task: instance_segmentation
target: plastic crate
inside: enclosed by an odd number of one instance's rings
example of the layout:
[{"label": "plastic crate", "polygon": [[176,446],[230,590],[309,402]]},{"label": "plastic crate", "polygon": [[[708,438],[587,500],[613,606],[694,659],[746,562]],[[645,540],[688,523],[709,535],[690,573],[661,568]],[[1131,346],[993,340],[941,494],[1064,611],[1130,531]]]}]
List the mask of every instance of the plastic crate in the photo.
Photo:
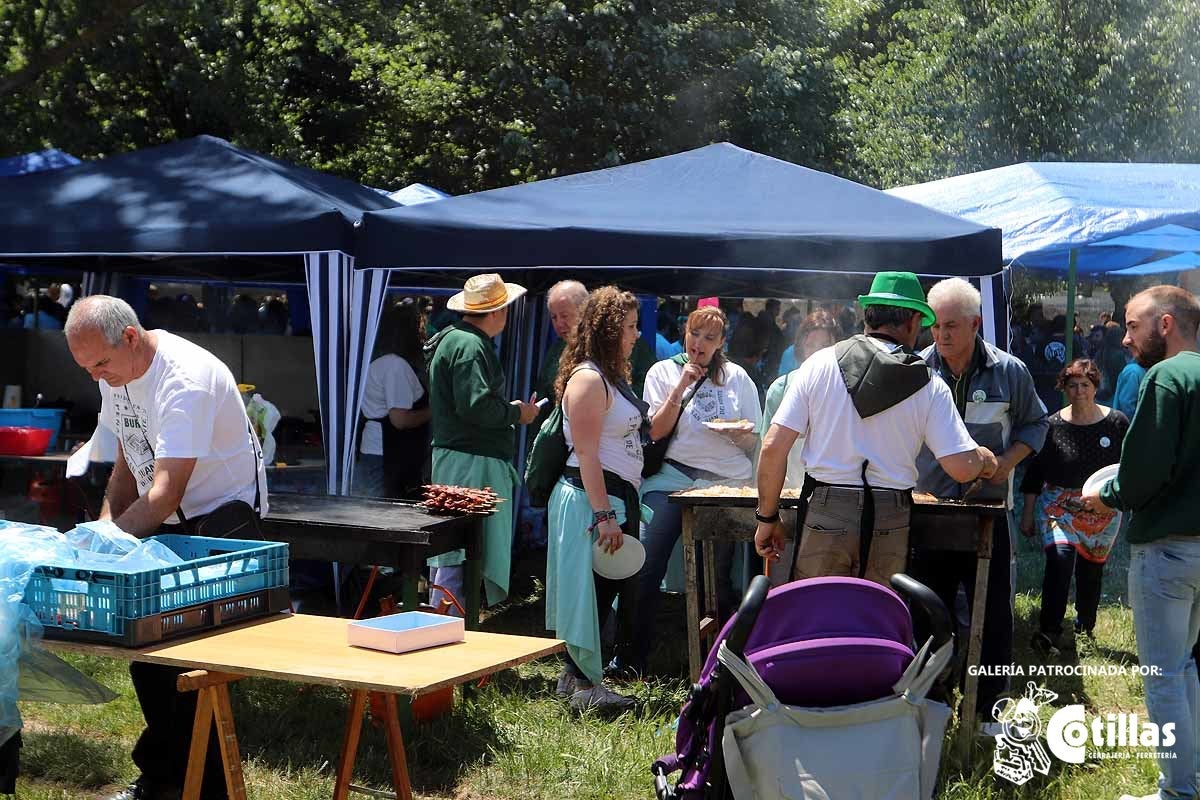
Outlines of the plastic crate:
[{"label": "plastic crate", "polygon": [[48,429],[52,432],[47,448],[52,451],[56,449],[59,435],[66,410],[58,409],[36,408],[18,408],[16,409],[0,409],[0,427],[26,427]]},{"label": "plastic crate", "polygon": [[209,627],[281,610],[288,605],[288,546],[282,543],[176,535],[161,535],[153,537],[186,560],[183,564],[134,572],[80,569],[70,564],[45,564],[36,568],[26,589],[25,600],[45,627],[45,636],[52,638],[96,641],[129,646],[139,646]]}]

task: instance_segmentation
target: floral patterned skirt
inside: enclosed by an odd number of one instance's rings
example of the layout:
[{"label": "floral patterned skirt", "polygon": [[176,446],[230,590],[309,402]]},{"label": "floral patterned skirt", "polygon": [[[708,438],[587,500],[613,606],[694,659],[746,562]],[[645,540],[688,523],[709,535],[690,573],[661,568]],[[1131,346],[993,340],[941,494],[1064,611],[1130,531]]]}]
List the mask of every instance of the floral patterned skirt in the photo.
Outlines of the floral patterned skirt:
[{"label": "floral patterned skirt", "polygon": [[1095,563],[1105,563],[1121,526],[1121,514],[1115,511],[1095,512],[1078,510],[1074,511],[1066,506],[1082,497],[1081,490],[1046,485],[1037,498],[1034,511],[1036,527],[1042,534],[1044,548],[1048,549],[1060,545],[1068,545],[1075,548],[1080,556]]}]

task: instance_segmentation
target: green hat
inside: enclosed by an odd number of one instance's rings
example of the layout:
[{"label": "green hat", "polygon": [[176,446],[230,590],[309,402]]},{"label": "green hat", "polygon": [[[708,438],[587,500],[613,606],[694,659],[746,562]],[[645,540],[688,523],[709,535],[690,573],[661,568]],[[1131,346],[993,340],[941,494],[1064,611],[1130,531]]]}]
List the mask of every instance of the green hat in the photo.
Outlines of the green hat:
[{"label": "green hat", "polygon": [[910,272],[887,271],[876,273],[869,293],[858,297],[859,306],[882,305],[900,307],[919,311],[922,316],[922,327],[928,327],[934,324],[936,318],[933,311],[926,301],[924,292],[916,275]]}]

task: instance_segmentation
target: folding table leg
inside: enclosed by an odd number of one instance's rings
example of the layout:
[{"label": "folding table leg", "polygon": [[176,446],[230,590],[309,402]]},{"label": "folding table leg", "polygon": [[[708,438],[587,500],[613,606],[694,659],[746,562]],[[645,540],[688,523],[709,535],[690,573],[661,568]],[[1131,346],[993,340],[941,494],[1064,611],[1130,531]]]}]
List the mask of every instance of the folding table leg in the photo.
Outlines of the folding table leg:
[{"label": "folding table leg", "polygon": [[334,800],[347,800],[358,748],[364,713],[368,695],[367,690],[355,689],[351,695],[350,709],[347,718],[342,750],[337,769],[334,793]]},{"label": "folding table leg", "polygon": [[208,689],[199,689],[190,747],[182,800],[199,800],[200,792],[204,775],[209,740],[213,719],[213,708],[211,696]]},{"label": "folding table leg", "polygon": [[971,666],[978,666],[981,659],[982,642],[992,547],[993,521],[989,516],[980,520],[977,544],[977,560],[974,597],[968,643],[966,666],[968,672],[965,680],[960,727],[960,748],[969,753],[969,746],[975,735],[975,717],[977,709],[979,677],[970,673]]},{"label": "folding table leg", "polygon": [[387,693],[383,695],[387,712],[386,727],[387,743],[393,779],[393,786],[398,800],[412,800],[412,794],[402,733],[398,717],[397,698],[395,694]]},{"label": "folding table leg", "polygon": [[217,728],[227,792],[230,800],[246,800],[245,784],[227,684],[242,679],[239,675],[197,670],[181,674],[177,680],[177,691],[197,691],[197,702],[182,800],[198,800],[202,786],[210,736],[214,720]]},{"label": "folding table leg", "polygon": [[380,701],[384,708],[383,718],[395,797],[399,800],[412,800],[413,796],[409,777],[399,714],[400,710],[397,695],[356,689],[352,691],[341,755],[338,765],[333,800],[347,800],[350,790],[367,791],[351,784],[360,739],[364,713],[369,699],[373,705]]}]

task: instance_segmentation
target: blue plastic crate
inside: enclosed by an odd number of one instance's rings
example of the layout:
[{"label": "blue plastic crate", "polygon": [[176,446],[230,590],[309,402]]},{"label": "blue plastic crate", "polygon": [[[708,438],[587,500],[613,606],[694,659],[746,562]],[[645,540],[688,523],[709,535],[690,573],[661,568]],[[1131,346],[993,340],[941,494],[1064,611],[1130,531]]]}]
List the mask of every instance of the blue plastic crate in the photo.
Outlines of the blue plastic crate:
[{"label": "blue plastic crate", "polygon": [[56,451],[58,439],[66,410],[58,409],[36,408],[17,408],[15,409],[0,409],[0,427],[29,427],[47,429],[54,431],[48,443],[48,451]]},{"label": "blue plastic crate", "polygon": [[130,627],[137,620],[201,604],[270,589],[285,589],[288,585],[288,546],[283,543],[176,535],[161,535],[153,537],[186,560],[184,564],[133,572],[81,569],[69,564],[45,564],[36,568],[26,589],[25,600],[52,636],[75,632],[89,632],[111,637],[116,643],[141,644],[128,638]]}]

